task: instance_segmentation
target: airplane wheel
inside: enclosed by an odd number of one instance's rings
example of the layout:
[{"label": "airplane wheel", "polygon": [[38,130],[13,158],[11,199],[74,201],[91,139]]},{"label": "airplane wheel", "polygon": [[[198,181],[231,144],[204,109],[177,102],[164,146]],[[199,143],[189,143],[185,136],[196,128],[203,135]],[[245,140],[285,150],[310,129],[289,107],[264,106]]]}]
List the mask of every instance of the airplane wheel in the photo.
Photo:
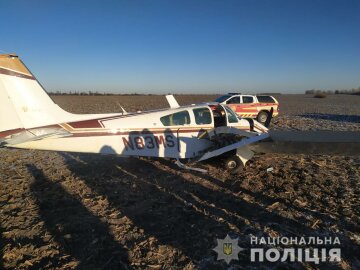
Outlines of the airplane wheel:
[{"label": "airplane wheel", "polygon": [[235,173],[239,171],[243,166],[243,165],[239,157],[235,155],[234,156],[228,157],[225,161],[225,166],[227,170],[231,173]]},{"label": "airplane wheel", "polygon": [[260,111],[257,116],[257,121],[263,124],[264,123],[266,122],[268,115],[268,113],[264,111]]}]

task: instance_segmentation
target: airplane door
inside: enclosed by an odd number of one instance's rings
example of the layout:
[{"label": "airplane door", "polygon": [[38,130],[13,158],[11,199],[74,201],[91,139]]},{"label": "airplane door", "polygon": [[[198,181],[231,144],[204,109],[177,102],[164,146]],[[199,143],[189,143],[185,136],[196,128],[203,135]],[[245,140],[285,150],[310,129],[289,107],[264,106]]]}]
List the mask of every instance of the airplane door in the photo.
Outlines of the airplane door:
[{"label": "airplane door", "polygon": [[231,109],[227,106],[223,106],[225,110],[226,114],[226,125],[229,126],[238,126],[239,124],[239,119],[236,113]]}]

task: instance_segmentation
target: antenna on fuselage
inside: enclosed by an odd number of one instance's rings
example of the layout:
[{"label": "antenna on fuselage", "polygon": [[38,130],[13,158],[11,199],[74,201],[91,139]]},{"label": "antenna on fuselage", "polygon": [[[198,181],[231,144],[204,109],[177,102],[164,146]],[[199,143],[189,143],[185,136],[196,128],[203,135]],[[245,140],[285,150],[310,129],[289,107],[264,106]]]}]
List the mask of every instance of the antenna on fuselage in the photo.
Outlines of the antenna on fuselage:
[{"label": "antenna on fuselage", "polygon": [[123,113],[123,114],[127,114],[127,113],[124,108],[123,108],[119,102],[117,102],[117,104],[121,109]]}]

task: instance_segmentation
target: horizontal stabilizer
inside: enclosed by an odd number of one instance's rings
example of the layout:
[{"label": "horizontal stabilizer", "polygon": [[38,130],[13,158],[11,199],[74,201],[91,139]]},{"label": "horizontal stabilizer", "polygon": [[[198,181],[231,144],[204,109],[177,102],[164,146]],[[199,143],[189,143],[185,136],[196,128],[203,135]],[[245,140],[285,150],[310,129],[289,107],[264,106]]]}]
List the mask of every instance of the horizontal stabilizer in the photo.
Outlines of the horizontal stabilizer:
[{"label": "horizontal stabilizer", "polygon": [[270,138],[249,146],[252,151],[259,153],[273,153],[296,154],[308,154],[331,155],[360,155],[360,131],[284,131],[276,130],[274,131],[269,131]]},{"label": "horizontal stabilizer", "polygon": [[51,137],[62,137],[71,136],[72,134],[60,128],[39,128],[37,129],[25,130],[21,132],[11,136],[2,142],[4,146],[13,146],[24,143],[32,141],[39,140]]}]

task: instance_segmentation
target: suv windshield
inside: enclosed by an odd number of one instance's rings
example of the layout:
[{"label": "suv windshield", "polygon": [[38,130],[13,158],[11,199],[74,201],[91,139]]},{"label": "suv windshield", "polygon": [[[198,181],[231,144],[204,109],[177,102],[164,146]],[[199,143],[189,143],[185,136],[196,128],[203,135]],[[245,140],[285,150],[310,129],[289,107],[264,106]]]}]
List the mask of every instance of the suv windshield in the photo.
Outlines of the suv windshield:
[{"label": "suv windshield", "polygon": [[223,96],[222,96],[216,99],[215,102],[221,103],[225,101],[226,100],[232,96],[228,95],[225,95]]},{"label": "suv windshield", "polygon": [[226,101],[226,104],[240,104],[240,96],[237,96],[233,97]]}]

